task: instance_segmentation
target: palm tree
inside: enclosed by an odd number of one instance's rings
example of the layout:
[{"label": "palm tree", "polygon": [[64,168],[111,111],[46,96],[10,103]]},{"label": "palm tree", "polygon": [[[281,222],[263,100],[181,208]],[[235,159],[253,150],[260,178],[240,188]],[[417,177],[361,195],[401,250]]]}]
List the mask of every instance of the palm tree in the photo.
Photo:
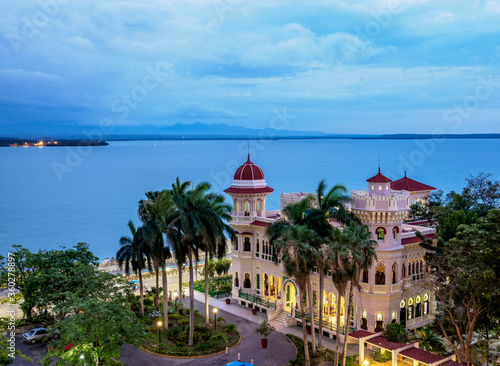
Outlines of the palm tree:
[{"label": "palm tree", "polygon": [[[225,238],[221,229],[225,224],[223,224],[218,213],[214,209],[220,202],[208,192],[211,187],[210,183],[202,182],[192,189],[182,194],[174,194],[172,199],[176,207],[176,218],[172,221],[171,226],[176,227],[182,233],[180,242],[185,249],[188,257],[190,276],[189,294],[190,298],[190,324],[188,346],[193,346],[194,324],[194,287],[193,264],[193,257],[197,262],[199,250],[217,247],[217,253],[225,252]],[[206,317],[209,318],[208,312]],[[208,306],[208,299],[206,302]]]},{"label": "palm tree", "polygon": [[372,234],[366,225],[361,226],[353,222],[344,229],[343,233],[349,242],[351,254],[347,268],[348,268],[347,273],[350,281],[349,296],[345,326],[344,339],[344,345],[342,366],[345,366],[347,353],[347,339],[349,332],[349,322],[353,300],[355,287],[360,291],[362,290],[359,284],[359,279],[363,270],[368,270],[373,264],[377,257],[375,249],[378,243],[374,240],[370,239]]},{"label": "palm tree", "polygon": [[419,348],[441,355],[445,354],[446,350],[441,339],[431,330],[427,324],[426,326],[416,331],[417,337],[419,344]]},{"label": "palm tree", "polygon": [[120,270],[125,263],[125,273],[129,274],[131,269],[136,275],[138,273],[140,294],[140,307],[141,305],[140,314],[142,318],[144,315],[144,304],[143,289],[142,270],[147,266],[151,269],[150,257],[146,247],[143,244],[143,230],[140,226],[137,230],[131,219],[129,220],[128,225],[130,232],[132,236],[122,236],[119,241],[121,246],[116,255]]},{"label": "palm tree", "polygon": [[332,273],[331,279],[337,291],[336,329],[336,343],[335,364],[338,365],[338,357],[340,345],[340,324],[341,302],[341,298],[344,297],[349,279],[346,266],[347,261],[350,255],[350,253],[347,242],[346,237],[339,228],[334,228],[326,239],[330,247],[331,252],[331,256],[329,260],[331,273]]},{"label": "palm tree", "polygon": [[[186,249],[182,244],[180,239],[182,234],[178,228],[171,227],[170,236],[167,233],[167,237],[170,237],[171,241],[172,248],[175,256],[178,267],[179,296],[179,308],[182,308],[183,304],[181,300],[182,290],[182,286],[183,268],[187,261],[187,254]],[[172,197],[176,195],[185,195],[187,190],[191,183],[187,181],[181,183],[179,177],[177,177],[175,182],[172,185],[171,193]]]},{"label": "palm tree", "polygon": [[[205,235],[202,236],[201,245],[205,254],[205,310],[206,318],[205,316],[206,327],[209,328],[209,321],[210,317],[208,295],[209,297],[208,263],[209,257],[215,256],[219,259],[223,258],[227,251],[226,240],[227,242],[226,232],[230,235],[231,239],[235,239],[235,233],[232,227],[228,223],[231,219],[230,213],[232,208],[228,205],[224,204],[224,197],[221,195],[210,193],[205,195],[204,199],[200,203],[203,214],[203,223]],[[208,184],[208,189],[211,187]]]},{"label": "palm tree", "polygon": [[319,282],[320,292],[319,301],[320,305],[319,324],[319,328],[318,347],[322,349],[323,320],[322,322],[323,314],[323,297],[324,281],[325,273],[330,266],[331,250],[330,246],[326,243],[322,243],[319,247],[313,249],[315,257],[315,261],[319,275]]},{"label": "palm tree", "polygon": [[158,273],[161,268],[162,272],[163,298],[164,329],[168,329],[168,295],[167,297],[168,287],[166,265],[166,260],[172,257],[168,245],[165,245],[163,235],[169,227],[171,222],[175,217],[176,213],[174,209],[170,191],[163,191],[161,192],[150,192],[147,194],[148,198],[147,202],[142,202],[140,206],[142,214],[141,220],[144,220],[145,241],[149,247],[150,252],[157,276],[156,277],[157,289],[155,298],[157,309],[159,309],[158,297],[159,295],[158,278]]},{"label": "palm tree", "polygon": [[[313,203],[315,199],[315,195],[309,195],[297,203],[288,205],[284,209],[284,218],[273,223],[267,231],[267,235],[272,243],[277,239],[281,237],[289,230],[297,226],[303,225],[308,228],[311,240],[313,240],[307,244],[314,246],[319,246],[320,241],[317,233],[313,230],[311,230],[308,224],[308,215],[313,209]],[[313,254],[309,257],[311,262],[307,265],[310,270],[306,284],[306,291],[301,293],[304,294],[307,292],[307,297],[309,301],[309,312],[311,320],[312,333],[312,348],[313,354],[316,353],[315,326],[314,313],[312,298],[312,289],[310,285],[310,275],[315,264],[314,256]]]},{"label": "palm tree", "polygon": [[[306,293],[308,285],[313,254],[309,243],[316,237],[316,233],[309,229],[304,225],[289,225],[282,233],[278,239],[274,241],[276,253],[276,257],[281,257],[284,268],[287,275],[294,278],[299,288],[300,298]],[[310,366],[310,358],[309,354],[304,307],[301,303],[300,309],[301,313],[305,358],[306,366]],[[273,236],[272,229],[268,234],[269,238]]]}]

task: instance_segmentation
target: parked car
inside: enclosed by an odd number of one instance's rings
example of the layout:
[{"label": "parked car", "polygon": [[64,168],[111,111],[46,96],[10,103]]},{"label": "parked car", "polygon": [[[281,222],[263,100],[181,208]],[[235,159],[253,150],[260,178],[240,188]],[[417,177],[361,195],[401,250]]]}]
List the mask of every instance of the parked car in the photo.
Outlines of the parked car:
[{"label": "parked car", "polygon": [[38,327],[40,328],[35,328],[22,335],[24,342],[29,343],[35,344],[38,341],[40,341],[46,338],[49,334],[49,333],[46,328],[42,327]]}]

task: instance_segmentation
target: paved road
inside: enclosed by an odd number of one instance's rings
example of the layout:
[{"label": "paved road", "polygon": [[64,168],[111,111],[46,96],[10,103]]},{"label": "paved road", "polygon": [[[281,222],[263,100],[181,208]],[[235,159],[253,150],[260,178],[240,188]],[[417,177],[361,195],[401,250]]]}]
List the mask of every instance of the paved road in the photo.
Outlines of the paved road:
[{"label": "paved road", "polygon": [[[226,320],[226,324],[234,323],[240,332],[242,337],[241,344],[229,351],[228,357],[224,354],[205,358],[187,359],[181,359],[167,358],[150,354],[144,351],[139,352],[133,346],[125,345],[122,348],[122,356],[119,360],[126,366],[143,365],[224,365],[232,361],[236,361],[238,352],[241,354],[241,361],[248,363],[253,356],[255,365],[279,366],[288,365],[288,360],[295,358],[295,349],[292,343],[282,334],[278,332],[272,333],[268,338],[268,349],[262,349],[260,339],[262,338],[254,332],[260,322],[266,319],[261,315],[249,315],[254,318],[251,321],[220,309],[217,316],[223,316]],[[195,308],[204,313],[204,303],[195,300]],[[236,304],[232,304],[228,307],[234,307],[235,310],[241,308]],[[187,299],[183,302],[188,305]],[[212,312],[212,306],[210,306],[210,312]]]}]

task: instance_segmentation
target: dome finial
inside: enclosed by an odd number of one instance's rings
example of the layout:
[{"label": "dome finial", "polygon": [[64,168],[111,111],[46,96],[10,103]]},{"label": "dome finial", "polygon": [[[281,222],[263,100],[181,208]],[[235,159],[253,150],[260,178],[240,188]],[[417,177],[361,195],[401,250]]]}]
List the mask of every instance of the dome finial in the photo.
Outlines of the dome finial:
[{"label": "dome finial", "polygon": [[250,161],[250,155],[249,144],[249,140],[248,142],[248,161]]},{"label": "dome finial", "polygon": [[405,174],[404,176],[406,179],[407,176],[407,172],[405,170]]}]

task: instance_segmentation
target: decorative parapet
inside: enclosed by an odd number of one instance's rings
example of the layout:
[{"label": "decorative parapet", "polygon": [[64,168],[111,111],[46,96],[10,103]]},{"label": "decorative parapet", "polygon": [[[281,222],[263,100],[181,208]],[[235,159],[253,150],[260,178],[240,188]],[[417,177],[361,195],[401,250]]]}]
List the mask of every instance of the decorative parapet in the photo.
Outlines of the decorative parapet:
[{"label": "decorative parapet", "polygon": [[436,229],[431,227],[427,227],[414,225],[403,224],[402,227],[401,239],[415,237],[415,232],[418,231],[422,234],[425,235],[434,234],[436,231]]},{"label": "decorative parapet", "polygon": [[374,194],[370,195],[366,190],[361,191],[351,190],[351,209],[374,210],[386,210],[393,211],[409,209],[410,205],[410,193],[407,191],[393,191],[388,195],[383,196]]}]

